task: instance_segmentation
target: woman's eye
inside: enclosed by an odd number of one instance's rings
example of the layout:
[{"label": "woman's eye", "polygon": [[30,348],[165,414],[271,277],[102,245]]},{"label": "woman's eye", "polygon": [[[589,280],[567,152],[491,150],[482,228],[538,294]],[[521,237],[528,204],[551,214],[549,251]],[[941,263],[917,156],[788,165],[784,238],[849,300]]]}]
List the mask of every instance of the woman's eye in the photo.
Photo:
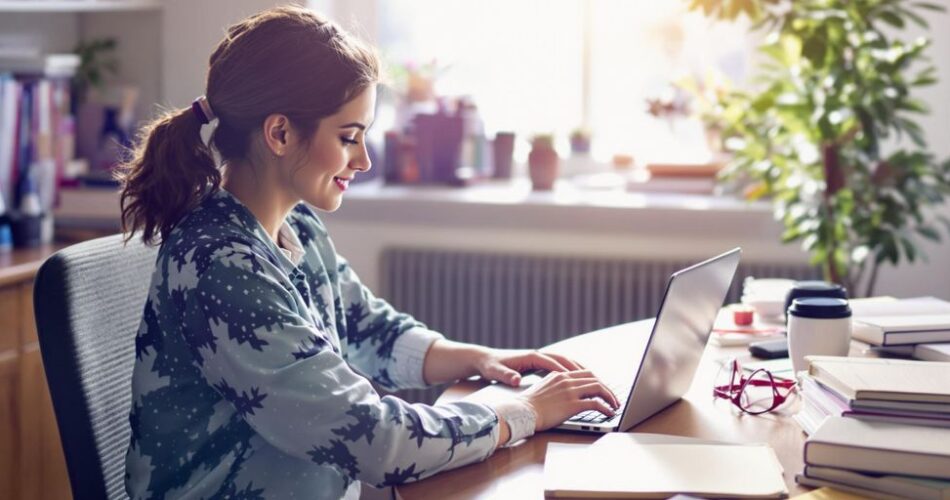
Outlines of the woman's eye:
[{"label": "woman's eye", "polygon": [[354,139],[353,139],[346,137],[341,137],[340,139],[342,143],[349,145],[356,145],[360,143]]}]

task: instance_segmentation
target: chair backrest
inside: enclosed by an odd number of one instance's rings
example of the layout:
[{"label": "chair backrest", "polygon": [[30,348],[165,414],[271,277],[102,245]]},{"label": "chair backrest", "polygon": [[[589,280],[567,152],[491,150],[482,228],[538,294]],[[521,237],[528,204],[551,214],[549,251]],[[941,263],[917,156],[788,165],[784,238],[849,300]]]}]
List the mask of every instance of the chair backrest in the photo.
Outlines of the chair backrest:
[{"label": "chair backrest", "polygon": [[34,308],[41,351],[68,469],[74,498],[127,498],[124,488],[124,461],[130,435],[128,416],[131,403],[131,380],[135,357],[135,339],[157,254],[157,247],[147,247],[137,237],[125,245],[120,234],[85,242],[63,249],[44,262],[35,279]]}]

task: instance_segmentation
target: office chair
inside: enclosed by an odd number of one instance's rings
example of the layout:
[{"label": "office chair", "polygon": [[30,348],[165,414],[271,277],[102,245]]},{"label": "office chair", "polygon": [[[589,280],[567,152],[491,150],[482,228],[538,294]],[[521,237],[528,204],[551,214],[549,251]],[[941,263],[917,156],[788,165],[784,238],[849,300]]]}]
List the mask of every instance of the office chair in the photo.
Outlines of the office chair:
[{"label": "office chair", "polygon": [[138,237],[124,244],[120,234],[73,245],[56,253],[43,263],[36,277],[34,293],[34,308],[41,352],[61,439],[74,498],[116,499],[127,498],[124,487],[124,461],[130,435],[128,416],[131,403],[131,381],[134,362],[135,338],[157,254],[157,247],[146,247]]}]

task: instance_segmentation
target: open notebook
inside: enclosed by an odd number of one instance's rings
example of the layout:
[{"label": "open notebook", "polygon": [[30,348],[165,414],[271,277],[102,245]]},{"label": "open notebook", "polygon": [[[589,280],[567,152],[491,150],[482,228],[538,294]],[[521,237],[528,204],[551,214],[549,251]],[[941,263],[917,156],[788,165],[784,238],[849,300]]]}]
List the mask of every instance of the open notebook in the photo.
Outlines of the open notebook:
[{"label": "open notebook", "polygon": [[764,444],[725,444],[683,437],[629,433],[610,433],[591,445],[579,444],[549,443],[544,466],[544,494],[549,497],[602,498],[668,498],[678,493],[707,497],[744,498],[784,498],[787,494],[781,466],[772,448]]}]

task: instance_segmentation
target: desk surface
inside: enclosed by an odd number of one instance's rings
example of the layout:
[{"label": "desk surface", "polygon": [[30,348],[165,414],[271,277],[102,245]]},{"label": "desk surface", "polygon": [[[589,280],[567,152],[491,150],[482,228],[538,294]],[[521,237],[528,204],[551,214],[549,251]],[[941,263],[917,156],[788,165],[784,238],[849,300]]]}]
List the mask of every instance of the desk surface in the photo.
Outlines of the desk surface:
[{"label": "desk surface", "polygon": [[67,245],[58,243],[27,249],[17,249],[7,253],[0,253],[0,286],[33,279],[38,269],[49,256]]},{"label": "desk surface", "polygon": [[[712,385],[719,369],[717,360],[731,356],[747,358],[746,348],[717,348],[710,346],[705,353],[691,388],[683,399],[632,429],[636,432],[668,434],[745,443],[767,442],[773,447],[784,469],[784,476],[791,497],[808,490],[795,484],[794,476],[803,470],[802,448],[806,437],[791,416],[800,409],[801,401],[797,396],[775,413],[756,416],[744,415],[727,401],[712,399]],[[547,442],[594,442],[598,435],[560,431],[548,431],[536,435],[518,446],[499,450],[490,458],[482,462],[439,474],[416,483],[401,486],[396,489],[397,497],[407,500],[431,498],[502,498],[543,499],[542,474]],[[481,386],[475,382],[462,382],[448,389],[438,401],[449,401],[463,397]],[[860,346],[852,345],[852,355],[862,355]]]}]

